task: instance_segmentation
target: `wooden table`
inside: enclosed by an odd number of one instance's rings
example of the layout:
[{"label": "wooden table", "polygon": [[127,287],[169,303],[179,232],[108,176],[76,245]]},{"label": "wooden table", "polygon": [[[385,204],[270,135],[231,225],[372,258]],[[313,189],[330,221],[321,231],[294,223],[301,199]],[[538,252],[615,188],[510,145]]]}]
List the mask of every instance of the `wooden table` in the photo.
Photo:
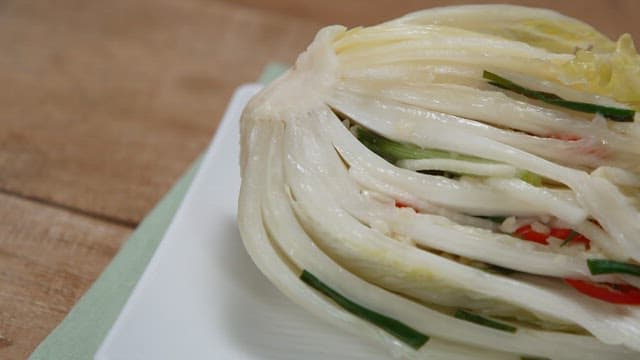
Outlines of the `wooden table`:
[{"label": "wooden table", "polygon": [[[322,25],[337,23],[348,25],[372,24],[422,7],[477,1],[380,0],[320,1],[276,0],[192,0],[30,1],[0,0],[0,191],[0,359],[24,359],[62,318],[95,279],[144,216],[205,147],[211,137],[234,87],[257,78],[265,64],[272,61],[291,63]],[[640,39],[640,1],[513,1],[521,4],[550,7],[589,22],[615,38],[625,30]]]}]

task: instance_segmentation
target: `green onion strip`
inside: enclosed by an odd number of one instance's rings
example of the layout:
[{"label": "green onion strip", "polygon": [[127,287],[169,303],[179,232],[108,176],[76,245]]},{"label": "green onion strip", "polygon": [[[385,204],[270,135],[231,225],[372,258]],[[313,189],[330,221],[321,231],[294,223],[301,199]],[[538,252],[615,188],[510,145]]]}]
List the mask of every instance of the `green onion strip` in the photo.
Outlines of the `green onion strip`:
[{"label": "green onion strip", "polygon": [[498,330],[514,333],[518,330],[516,327],[510,325],[495,321],[473,313],[462,310],[457,310],[454,316],[459,319],[471,322]]},{"label": "green onion strip", "polygon": [[625,263],[611,260],[603,259],[588,259],[587,262],[588,267],[592,275],[606,274],[617,273],[621,273],[633,275],[640,276],[640,265]]},{"label": "green onion strip", "polygon": [[[370,130],[361,127],[357,127],[356,134],[357,139],[370,150],[386,160],[394,164],[399,160],[412,159],[449,159],[467,161],[479,163],[497,163],[494,161],[473,156],[435,149],[423,148],[414,144],[395,141],[381,136]],[[517,177],[535,186],[540,186],[542,183],[542,178],[538,175],[525,170]],[[452,178],[459,174],[446,171],[437,174],[447,177]],[[419,172],[433,175],[434,173],[421,171]]]},{"label": "green onion strip", "polygon": [[571,231],[569,234],[561,244],[560,247],[563,247],[571,242],[578,234],[578,233],[573,230],[571,230]]},{"label": "green onion strip", "polygon": [[411,347],[417,350],[429,340],[429,336],[425,335],[401,322],[381,314],[357,304],[346,298],[325,284],[307,270],[303,270],[300,279],[308,285],[317,290],[331,299],[345,310],[362,319],[367,320]]},{"label": "green onion strip", "polygon": [[533,90],[526,88],[496,74],[485,70],[483,73],[483,78],[489,80],[489,84],[493,85],[502,89],[508,90],[530,98],[542,101],[546,103],[585,113],[598,113],[611,120],[621,122],[634,122],[635,110],[607,106],[582,102],[570,101],[551,93]]},{"label": "green onion strip", "polygon": [[356,134],[359,141],[372,151],[390,162],[394,163],[399,160],[410,159],[451,159],[477,162],[492,163],[492,161],[487,160],[473,156],[464,155],[453,152],[433,149],[423,148],[414,144],[398,142],[379,135],[370,130],[358,126]]}]

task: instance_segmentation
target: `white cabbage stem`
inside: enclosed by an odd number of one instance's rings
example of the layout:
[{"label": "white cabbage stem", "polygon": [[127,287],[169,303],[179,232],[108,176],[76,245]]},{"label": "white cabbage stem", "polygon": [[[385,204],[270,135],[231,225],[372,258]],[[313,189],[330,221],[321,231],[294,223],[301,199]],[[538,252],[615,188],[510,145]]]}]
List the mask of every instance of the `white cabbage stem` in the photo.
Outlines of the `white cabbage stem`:
[{"label": "white cabbage stem", "polygon": [[[587,259],[612,260],[632,268],[640,259],[640,126],[633,109],[640,107],[640,84],[630,77],[628,86],[619,83],[625,74],[640,69],[640,59],[624,35],[616,44],[586,24],[551,11],[503,5],[440,8],[422,11],[376,26],[351,29],[335,26],[323,29],[291,69],[251,100],[241,119],[241,188],[238,219],[243,242],[254,262],[274,285],[299,305],[339,327],[373,340],[399,359],[482,359],[517,360],[527,356],[562,360],[637,359],[640,351],[640,303],[629,286],[640,287],[640,277],[626,273],[592,274]],[[485,71],[500,75],[526,91],[485,79]],[[568,279],[591,282],[601,293],[570,287]],[[520,229],[530,229],[545,241],[530,239]],[[303,275],[312,274],[325,288],[312,285]],[[547,98],[532,99],[531,92],[544,93]],[[608,64],[606,70],[589,55]],[[565,240],[557,230],[571,233]]]}]

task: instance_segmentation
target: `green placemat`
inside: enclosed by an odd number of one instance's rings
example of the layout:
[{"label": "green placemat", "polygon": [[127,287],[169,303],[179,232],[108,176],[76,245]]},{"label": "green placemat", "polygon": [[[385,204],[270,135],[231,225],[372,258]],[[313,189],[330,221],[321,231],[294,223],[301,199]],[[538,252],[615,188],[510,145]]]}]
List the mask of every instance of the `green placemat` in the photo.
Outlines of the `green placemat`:
[{"label": "green placemat", "polygon": [[[118,316],[156,249],[199,168],[201,158],[198,158],[189,169],[144,219],[100,276],[73,308],[66,317],[32,353],[30,359],[35,360],[83,360],[92,358]],[[286,66],[279,64],[268,64],[258,81],[264,84],[269,82],[286,70]]]}]

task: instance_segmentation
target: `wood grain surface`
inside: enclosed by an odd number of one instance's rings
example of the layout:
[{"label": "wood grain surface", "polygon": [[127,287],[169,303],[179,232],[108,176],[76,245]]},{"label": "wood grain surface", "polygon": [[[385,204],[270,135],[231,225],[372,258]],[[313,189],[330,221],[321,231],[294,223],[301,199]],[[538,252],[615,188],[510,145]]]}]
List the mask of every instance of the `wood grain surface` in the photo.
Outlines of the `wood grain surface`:
[{"label": "wood grain surface", "polygon": [[0,186],[5,191],[60,204],[126,224],[136,224],[206,145],[213,133],[233,89],[240,84],[256,79],[265,63],[271,60],[291,62],[314,34],[320,25],[224,2],[157,0],[70,1],[34,2],[14,1],[5,8],[0,23],[0,52],[13,54],[0,60],[0,106],[3,124],[0,134]]},{"label": "wood grain surface", "polygon": [[[216,128],[232,91],[241,84],[257,78],[265,64],[274,61],[289,63],[304,49],[320,26],[338,23],[350,26],[371,24],[421,8],[481,1],[392,0],[310,1],[288,0],[136,0],[86,1],[82,0],[34,1],[0,0],[0,189],[0,359],[23,359],[60,320],[105,266],[128,235],[161,196],[203,150]],[[613,38],[626,31],[640,39],[640,24],[636,21],[640,0],[565,1],[511,1],[511,3],[552,8],[591,23]]]},{"label": "wood grain surface", "polygon": [[21,359],[26,357],[34,347],[66,314],[71,306],[91,284],[114,255],[122,241],[132,232],[130,228],[29,201],[8,195],[0,194],[0,300],[0,359]]}]

